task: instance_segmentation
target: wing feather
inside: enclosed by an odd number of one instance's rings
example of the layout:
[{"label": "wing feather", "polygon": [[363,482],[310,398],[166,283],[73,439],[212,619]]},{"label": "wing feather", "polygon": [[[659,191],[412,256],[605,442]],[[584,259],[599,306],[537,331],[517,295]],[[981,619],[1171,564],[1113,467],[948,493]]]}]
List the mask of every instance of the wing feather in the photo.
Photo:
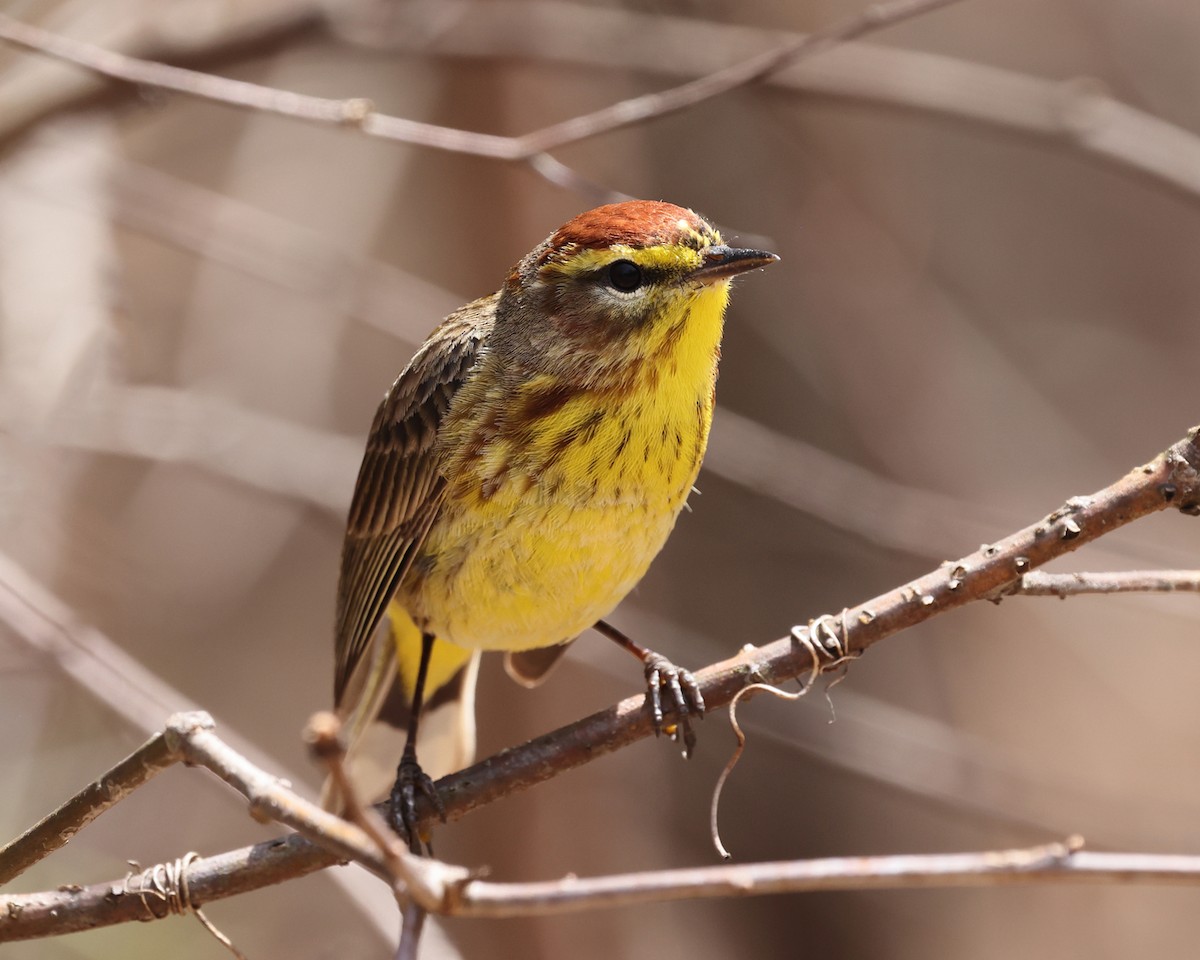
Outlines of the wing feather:
[{"label": "wing feather", "polygon": [[446,489],[441,470],[442,453],[437,444],[438,429],[463,383],[468,379],[491,331],[497,297],[493,295],[459,309],[437,328],[390,389],[375,414],[350,509],[339,578],[336,635],[335,702],[340,704],[350,679],[361,661],[377,624],[412,563],[440,509]]}]

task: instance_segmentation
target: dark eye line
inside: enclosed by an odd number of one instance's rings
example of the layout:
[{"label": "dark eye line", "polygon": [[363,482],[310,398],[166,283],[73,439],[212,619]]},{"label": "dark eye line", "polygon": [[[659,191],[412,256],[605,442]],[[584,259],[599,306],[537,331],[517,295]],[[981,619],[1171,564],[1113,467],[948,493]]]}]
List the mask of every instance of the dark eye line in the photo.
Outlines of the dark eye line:
[{"label": "dark eye line", "polygon": [[632,264],[640,270],[641,280],[636,287],[624,292],[630,292],[634,289],[640,289],[665,282],[671,278],[671,272],[663,269],[643,266],[628,258],[620,258],[594,270],[591,275],[593,280],[603,286],[613,288],[614,286],[611,281],[611,270],[614,264],[624,261]]}]

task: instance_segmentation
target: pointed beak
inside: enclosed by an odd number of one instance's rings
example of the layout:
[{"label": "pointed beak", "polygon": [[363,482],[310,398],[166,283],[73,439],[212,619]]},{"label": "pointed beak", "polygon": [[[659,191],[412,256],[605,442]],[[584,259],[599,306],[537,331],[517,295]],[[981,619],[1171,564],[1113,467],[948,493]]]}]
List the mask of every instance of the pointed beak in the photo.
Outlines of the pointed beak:
[{"label": "pointed beak", "polygon": [[781,259],[776,255],[767,251],[733,248],[721,244],[705,248],[702,252],[703,264],[688,275],[688,279],[696,280],[702,283],[710,283],[720,280],[725,280],[745,272],[766,266]]}]

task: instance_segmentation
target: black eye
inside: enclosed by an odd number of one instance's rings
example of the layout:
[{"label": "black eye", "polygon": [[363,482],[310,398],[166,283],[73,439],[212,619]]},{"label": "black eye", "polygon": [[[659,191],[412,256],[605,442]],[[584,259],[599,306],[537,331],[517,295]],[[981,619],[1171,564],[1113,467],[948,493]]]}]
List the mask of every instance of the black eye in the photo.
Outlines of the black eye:
[{"label": "black eye", "polygon": [[626,292],[632,292],[642,285],[643,278],[641,269],[631,261],[622,259],[614,262],[610,265],[608,272],[609,282],[614,289]]}]

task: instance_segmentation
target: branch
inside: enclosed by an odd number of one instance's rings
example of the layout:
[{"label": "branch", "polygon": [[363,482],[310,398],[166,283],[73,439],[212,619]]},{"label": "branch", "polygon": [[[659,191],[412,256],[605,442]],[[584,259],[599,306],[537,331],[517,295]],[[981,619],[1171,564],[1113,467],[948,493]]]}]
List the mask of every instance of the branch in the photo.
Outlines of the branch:
[{"label": "branch", "polygon": [[[746,647],[735,657],[697,673],[705,701],[715,707],[729,702],[741,689],[760,681],[776,684],[820,671],[831,647],[841,655],[855,655],[897,631],[974,600],[998,599],[1030,570],[1141,517],[1172,507],[1187,515],[1200,515],[1200,426],[1155,459],[1090,497],[1075,497],[1036,524],[868,602],[818,621],[824,630],[801,631],[761,648]],[[820,860],[809,865],[753,865],[549,884],[491,885],[469,879],[465,871],[429,860],[416,865],[422,888],[407,891],[429,909],[486,916],[617,904],[622,897],[676,899],[686,896],[893,885],[910,870],[924,883],[961,883],[989,872],[978,864],[949,857]],[[385,877],[390,873],[378,846],[365,831],[302,800],[222,743],[204,720],[191,715],[172,721],[184,759],[210,768],[251,800],[251,811],[301,829],[333,853],[324,852],[299,837],[273,841],[206,860],[195,859],[184,871],[195,905],[319,869],[347,856]],[[653,732],[642,694],[587,718],[442,779],[437,786],[451,818],[608,753]],[[0,899],[0,942],[146,917],[148,906],[121,883]],[[1044,864],[1012,861],[1008,854],[963,855],[998,864],[1004,877],[1075,878],[1194,882],[1200,875],[1200,859],[1075,853],[1068,849]],[[44,843],[43,839],[22,839],[13,846]],[[63,814],[65,828],[80,821]],[[46,828],[38,826],[27,834],[40,837]],[[810,638],[814,632],[822,638],[819,649]]]},{"label": "branch", "polygon": [[181,759],[170,731],[170,723],[167,731],[157,734],[139,749],[16,839],[0,849],[0,886],[17,877],[27,868],[66,844],[85,826],[162,771]]},{"label": "branch", "polygon": [[[1107,96],[1094,80],[1053,81],[929,53],[847,44],[830,55],[772,75],[771,83],[793,90],[874,105],[916,111],[1029,136],[1077,151],[1086,157],[1173,190],[1193,202],[1200,198],[1200,138],[1184,129]],[[372,20],[369,36],[355,38],[405,52],[473,57],[511,57],[690,75],[724,59],[727,49],[759,45],[779,33],[680,18],[553,3],[521,2],[454,3],[455,17],[443,17],[450,0],[436,0],[436,4],[407,3],[395,21],[394,37]],[[403,120],[386,136],[440,149],[462,150],[442,137],[468,141],[484,135]],[[46,49],[41,38],[58,36],[0,16],[0,38],[81,66],[90,65]],[[307,100],[325,104],[334,122],[368,100],[323,100],[258,86],[280,106]],[[571,171],[550,158],[527,158],[539,174],[554,182],[599,197]],[[594,36],[638,35],[646,42],[622,47],[614,57],[600,58]],[[0,117],[0,140],[33,122],[28,116]],[[421,28],[435,9],[446,27],[433,36]],[[138,64],[151,63],[82,44],[93,56],[111,55]],[[42,115],[69,105],[74,98],[66,94],[41,109]],[[505,157],[520,138],[492,137]],[[437,143],[407,137],[405,131],[424,129]],[[177,48],[160,44],[159,57],[177,54]],[[218,36],[209,46],[219,49],[224,39]],[[516,21],[523,25],[520,31],[505,28]],[[527,135],[534,138],[555,127]],[[684,49],[687,56],[670,55]]]},{"label": "branch", "polygon": [[205,903],[313,872],[343,860],[354,860],[395,886],[424,907],[441,905],[445,890],[457,887],[470,876],[465,869],[411,856],[398,843],[382,849],[375,836],[298,796],[277,777],[268,774],[227,745],[215,734],[211,717],[198,711],[171,716],[165,730],[38,824],[0,850],[0,882],[19,875],[24,868],[66,843],[76,832],[162,769],[180,762],[206,767],[248,799],[250,814],[261,821],[273,820],[291,826],[313,842],[307,843],[298,837],[275,840],[209,859],[190,854],[160,873],[155,867],[144,873],[166,875],[170,896],[147,896],[145,882],[132,874],[119,881],[87,887],[67,885],[54,892],[0,897],[0,941],[43,937],[135,920],[160,919],[173,913],[195,911]]},{"label": "branch", "polygon": [[[836,890],[935,888],[1072,882],[1200,885],[1200,856],[1129,853],[1094,853],[1080,850],[1079,838],[1065,842],[1024,849],[947,854],[833,858],[716,866],[525,883],[497,883],[479,880],[447,883],[440,912],[460,917],[495,918],[574,912],[656,902]],[[160,918],[153,899],[137,898],[120,881],[35,894],[0,897],[0,942],[33,939],[126,921]],[[192,861],[188,878],[194,902],[200,903],[254,889],[235,881],[270,876],[272,883],[298,874],[298,864],[313,870],[329,865],[329,857],[294,835],[214,858]]]},{"label": "branch", "polygon": [[[366,135],[447,151],[504,160],[529,162],[548,151],[693,106],[760,79],[791,64],[842,43],[954,3],[959,0],[890,0],[870,7],[817,32],[790,40],[773,50],[694,81],[656,93],[629,99],[516,138],[461,130],[379,113],[366,98],[329,99],[296,93],[136,58],[54,33],[0,13],[0,38],[20,47],[80,66],[109,78],[315,123],[357,127]],[[542,160],[533,167],[541,173],[548,164],[555,176],[562,176],[561,165]]]},{"label": "branch", "polygon": [[1056,573],[1036,572],[1025,575],[1004,595],[1055,596],[1061,598],[1086,594],[1105,594],[1131,592],[1200,592],[1200,570],[1160,570],[1150,571]]},{"label": "branch", "polygon": [[[1073,498],[1039,522],[867,602],[843,611],[836,619],[842,653],[853,656],[897,632],[975,600],[997,600],[1009,586],[1034,569],[1143,516],[1174,506],[1186,515],[1200,515],[1200,430],[1199,426],[1159,456],[1092,496]],[[556,731],[502,752],[439,781],[438,789],[450,818],[455,820],[481,805],[530,786],[650,735],[654,730],[640,695]],[[757,682],[779,685],[814,671],[813,652],[793,635],[758,648],[747,646],[736,657],[695,672],[705,703],[714,709],[728,704],[741,688]],[[424,802],[418,806],[422,824],[432,824],[433,811]]]},{"label": "branch", "polygon": [[834,858],[692,868],[534,883],[496,883],[472,879],[449,903],[449,915],[498,918],[604,909],[655,902],[818,891],[983,886],[1071,881],[1200,884],[1200,856],[1078,852],[1078,837],[1067,842],[1025,849],[948,854]]},{"label": "branch", "polygon": [[[163,717],[182,711],[198,712],[195,705],[94,627],[81,623],[73,611],[5,554],[0,551],[0,630],[21,639],[142,735],[161,727]],[[28,830],[23,854],[15,851],[13,843],[0,851],[0,876],[11,877],[58,847],[73,834],[113,804],[103,800],[113,792],[132,790],[143,779],[138,770],[145,769],[145,780],[172,761],[164,761],[160,748],[174,756],[179,747],[169,742],[170,731],[161,732],[52,815],[55,825]],[[187,877],[198,876],[192,899],[205,893],[211,882],[234,893],[277,882],[285,877],[273,875],[276,840],[242,852],[249,859],[244,863],[232,861],[228,869],[250,869],[250,886],[243,886],[243,875],[227,876],[219,863],[210,878],[201,864],[189,864]],[[330,876],[374,929],[387,940],[393,935],[393,918],[379,915],[362,889],[373,882],[360,872],[338,871]],[[251,763],[299,784],[302,778],[281,768],[279,763],[226,725],[222,725],[223,738]],[[296,876],[328,866],[337,859],[315,848],[296,855]],[[140,906],[118,919],[139,919]],[[253,880],[260,868],[265,871],[257,884]]]}]

